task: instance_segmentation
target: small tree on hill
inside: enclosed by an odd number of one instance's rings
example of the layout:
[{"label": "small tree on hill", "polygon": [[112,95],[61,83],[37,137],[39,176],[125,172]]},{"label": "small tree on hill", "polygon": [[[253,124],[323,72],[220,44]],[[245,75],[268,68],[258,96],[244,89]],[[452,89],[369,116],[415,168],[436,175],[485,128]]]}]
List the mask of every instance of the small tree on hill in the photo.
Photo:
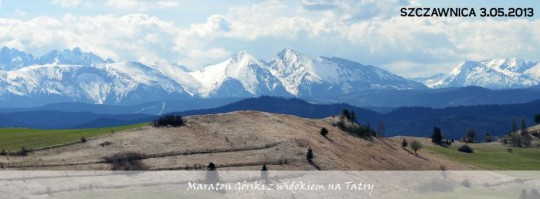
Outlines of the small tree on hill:
[{"label": "small tree on hill", "polygon": [[379,120],[377,127],[377,137],[384,137],[385,129],[385,128],[384,124],[382,120]]},{"label": "small tree on hill", "polygon": [[524,135],[520,136],[522,137],[522,145],[525,147],[530,147],[531,145],[532,140],[532,136],[529,134]]},{"label": "small tree on hill", "polygon": [[86,143],[87,139],[83,136],[82,138],[81,136],[81,143]]},{"label": "small tree on hill", "polygon": [[486,132],[484,135],[483,141],[486,142],[492,142],[493,140],[492,135],[491,137],[490,133]]},{"label": "small tree on hill", "polygon": [[515,118],[513,118],[512,123],[512,132],[516,132],[518,129]]},{"label": "small tree on hill", "polygon": [[211,161],[207,167],[207,170],[210,171],[215,171],[217,169],[214,163],[212,162]]},{"label": "small tree on hill", "polygon": [[322,129],[321,127],[320,134],[325,137],[326,137],[328,133],[328,131],[324,126]]},{"label": "small tree on hill", "polygon": [[313,151],[311,147],[308,148],[307,156],[306,156],[308,161],[311,162],[314,157]]},{"label": "small tree on hill", "polygon": [[526,124],[525,119],[526,118],[522,117],[521,124],[521,145],[525,147],[529,147],[531,144],[532,138],[527,129],[527,125]]},{"label": "small tree on hill", "polygon": [[[214,185],[218,184],[220,181],[219,173],[218,173],[216,165],[213,163],[211,161],[207,167],[206,176],[206,183]],[[226,191],[224,190],[218,190],[221,192]]]},{"label": "small tree on hill", "polygon": [[265,163],[264,165],[263,163],[263,166],[261,170],[261,178],[264,182],[266,185],[268,182],[268,170]]},{"label": "small tree on hill", "polygon": [[357,123],[357,117],[355,112],[353,111],[351,111],[350,116],[350,118],[349,118],[351,122],[356,123]]},{"label": "small tree on hill", "polygon": [[540,114],[536,114],[534,117],[534,121],[536,124],[540,124]]},{"label": "small tree on hill", "polygon": [[419,150],[423,147],[421,143],[419,141],[415,140],[414,139],[411,143],[410,147],[415,153],[415,155],[418,155],[417,152]]},{"label": "small tree on hill", "polygon": [[440,145],[442,144],[443,136],[440,129],[438,127],[434,127],[434,128],[431,138],[432,138],[432,142],[436,144]]},{"label": "small tree on hill", "polygon": [[31,150],[29,150],[25,147],[24,146],[18,151],[18,155],[21,156],[27,156],[30,151]]},{"label": "small tree on hill", "polygon": [[345,118],[348,120],[352,119],[351,118],[351,115],[349,111],[346,109],[344,109],[341,114],[342,119]]},{"label": "small tree on hill", "polygon": [[402,144],[402,148],[406,148],[408,145],[408,143],[406,139],[403,139]]},{"label": "small tree on hill", "polygon": [[523,136],[517,132],[513,132],[511,135],[512,146],[517,147],[522,147],[523,141]]},{"label": "small tree on hill", "polygon": [[526,118],[522,117],[521,122],[521,134],[524,136],[529,133],[527,131],[527,126],[525,120],[525,119]]},{"label": "small tree on hill", "polygon": [[470,143],[474,143],[476,139],[477,135],[476,130],[472,128],[470,128],[467,132],[465,136],[465,142]]}]

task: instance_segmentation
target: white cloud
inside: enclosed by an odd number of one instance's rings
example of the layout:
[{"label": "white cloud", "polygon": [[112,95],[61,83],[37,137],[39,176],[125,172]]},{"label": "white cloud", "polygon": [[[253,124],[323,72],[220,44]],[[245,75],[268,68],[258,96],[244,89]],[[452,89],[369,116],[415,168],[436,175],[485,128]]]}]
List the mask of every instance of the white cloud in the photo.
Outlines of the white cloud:
[{"label": "white cloud", "polygon": [[215,63],[219,61],[222,61],[231,56],[232,54],[231,52],[223,48],[211,48],[213,49],[204,50],[194,49],[189,51],[184,62],[184,64],[192,66],[198,66],[201,62],[200,60],[212,61],[208,63]]},{"label": "white cloud", "polygon": [[[410,76],[415,76],[439,72],[460,61],[467,59],[488,59],[502,57],[516,57],[532,59],[540,59],[536,53],[540,48],[540,20],[512,19],[497,20],[489,19],[445,18],[406,18],[398,16],[399,7],[419,3],[400,0],[386,1],[365,0],[359,1],[315,0],[305,0],[301,2],[303,10],[291,8],[280,1],[269,1],[246,6],[232,7],[226,15],[211,15],[204,23],[191,25],[189,37],[199,36],[199,40],[206,40],[206,46],[221,39],[230,39],[253,43],[253,45],[270,38],[285,47],[292,41],[304,40],[304,46],[314,46],[309,43],[324,43],[328,45],[345,45],[351,52],[347,58],[366,58],[372,60],[357,60],[363,62],[372,62],[387,66],[389,70]],[[328,50],[326,46],[320,46],[317,50],[321,55],[334,56],[343,56]],[[442,66],[437,70],[421,71],[437,65],[438,62]],[[355,51],[369,54],[361,56],[351,56]]]},{"label": "white cloud", "polygon": [[179,29],[170,22],[166,22],[155,17],[143,14],[132,14],[123,16],[104,15],[96,16],[81,16],[67,15],[61,18],[44,17],[37,17],[26,21],[13,19],[0,19],[0,26],[7,28],[0,29],[0,45],[27,51],[39,56],[51,50],[68,49],[79,47],[86,51],[91,51],[104,58],[110,58],[120,61],[140,61],[144,63],[151,63],[164,59],[173,63],[178,62],[192,68],[198,68],[203,64],[214,63],[222,60],[231,55],[231,52],[223,48],[207,45],[205,41],[193,36],[187,31]]},{"label": "white cloud", "polygon": [[333,16],[338,18],[342,20],[361,20],[373,18],[388,18],[394,16],[397,12],[398,8],[412,4],[409,0],[387,0],[383,1],[377,0],[302,0],[301,2],[304,9],[308,10],[317,11],[328,11]]},{"label": "white cloud", "polygon": [[174,8],[180,5],[180,1],[170,0],[153,1],[147,0],[107,0],[106,5],[115,8],[119,9],[132,10],[144,11],[152,9],[167,9]]},{"label": "white cloud", "polygon": [[288,8],[282,2],[276,1],[270,1],[250,6],[236,7],[231,8],[226,16],[220,15],[213,15],[208,17],[205,23],[199,24],[193,24],[191,27],[191,32],[196,33],[199,37],[214,38],[221,37],[252,41],[262,37],[269,37],[296,38],[299,32],[304,31],[312,32],[318,28],[311,20],[301,17],[286,17],[280,16],[280,13],[286,13]]},{"label": "white cloud", "polygon": [[80,5],[81,1],[82,0],[52,0],[53,3],[64,7],[74,7]]},{"label": "white cloud", "polygon": [[423,63],[417,62],[413,62],[409,60],[402,60],[383,65],[381,67],[388,70],[392,71],[392,72],[408,78],[424,77],[428,77],[433,75],[442,73],[445,74],[452,70],[456,66],[456,62]]},{"label": "white cloud", "polygon": [[162,21],[155,17],[144,15],[133,14],[120,17],[109,15],[86,17],[79,17],[71,15],[67,15],[61,19],[57,19],[49,17],[39,17],[26,21],[7,19],[0,19],[0,25],[7,28],[0,30],[0,45],[17,48],[23,50],[40,53],[44,53],[50,50],[80,47],[86,50],[94,52],[103,57],[124,60],[136,60],[148,62],[156,60],[161,57],[168,58],[173,57],[169,53],[173,51],[170,45],[178,35],[177,29],[170,23]]}]

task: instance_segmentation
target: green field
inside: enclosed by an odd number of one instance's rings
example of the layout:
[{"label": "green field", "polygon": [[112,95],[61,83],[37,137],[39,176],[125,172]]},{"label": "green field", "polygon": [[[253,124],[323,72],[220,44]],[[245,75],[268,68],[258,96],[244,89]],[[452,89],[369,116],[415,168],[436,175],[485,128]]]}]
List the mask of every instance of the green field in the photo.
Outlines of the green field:
[{"label": "green field", "polygon": [[468,144],[475,150],[472,154],[460,152],[457,150],[463,143],[456,143],[448,148],[437,146],[427,146],[426,149],[436,152],[453,160],[477,166],[483,169],[496,170],[540,170],[540,148],[512,148],[512,153],[508,152],[506,147],[499,143],[490,143]]},{"label": "green field", "polygon": [[19,150],[23,147],[30,149],[36,149],[58,145],[80,141],[82,137],[90,138],[97,135],[130,129],[147,125],[147,123],[142,123],[140,124],[136,124],[124,126],[103,128],[83,129],[50,130],[31,129],[23,128],[0,128],[0,150],[15,151]]}]

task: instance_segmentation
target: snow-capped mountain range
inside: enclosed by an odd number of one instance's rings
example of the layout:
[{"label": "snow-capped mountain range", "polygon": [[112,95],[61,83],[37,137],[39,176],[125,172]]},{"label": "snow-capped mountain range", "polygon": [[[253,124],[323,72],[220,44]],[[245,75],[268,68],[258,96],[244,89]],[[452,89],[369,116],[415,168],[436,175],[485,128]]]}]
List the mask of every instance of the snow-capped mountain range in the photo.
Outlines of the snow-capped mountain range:
[{"label": "snow-capped mountain range", "polygon": [[465,61],[458,64],[448,75],[437,75],[431,78],[423,79],[423,83],[429,87],[434,88],[456,87],[477,86],[494,89],[521,88],[529,87],[537,85],[540,83],[540,60],[523,60],[515,58],[507,58],[505,59],[496,59],[481,61]]},{"label": "snow-capped mountain range", "polygon": [[196,71],[188,71],[185,67],[168,63],[164,61],[148,64],[136,62],[115,62],[109,59],[105,60],[90,52],[85,52],[78,48],[70,50],[54,51],[38,57],[13,49],[3,47],[0,51],[0,100],[6,106],[26,106],[69,101],[103,104],[134,104],[152,101],[174,99],[240,97],[246,97],[263,95],[284,96],[330,96],[350,93],[368,89],[425,89],[424,85],[404,78],[373,66],[364,65],[343,59],[322,57],[311,58],[290,49],[285,49],[269,61],[260,60],[245,52],[239,52],[230,58],[220,63],[208,66]]},{"label": "snow-capped mountain range", "polygon": [[512,58],[481,61],[464,61],[448,74],[438,74],[429,78],[419,78],[412,81],[376,67],[334,57],[322,57],[312,58],[290,49],[285,49],[269,60],[260,60],[246,52],[241,51],[222,62],[204,67],[196,71],[189,71],[186,67],[162,61],[152,63],[126,62],[116,62],[110,59],[104,59],[90,52],[84,52],[79,47],[71,50],[53,51],[39,57],[14,49],[4,47],[0,49],[0,100],[3,107],[37,106],[57,102],[81,102],[99,104],[138,104],[152,101],[182,99],[205,98],[246,97],[265,95],[307,97],[322,97],[326,98],[369,90],[386,89],[401,90],[473,86],[478,86],[497,89],[529,87],[540,84],[540,61],[529,61]]}]

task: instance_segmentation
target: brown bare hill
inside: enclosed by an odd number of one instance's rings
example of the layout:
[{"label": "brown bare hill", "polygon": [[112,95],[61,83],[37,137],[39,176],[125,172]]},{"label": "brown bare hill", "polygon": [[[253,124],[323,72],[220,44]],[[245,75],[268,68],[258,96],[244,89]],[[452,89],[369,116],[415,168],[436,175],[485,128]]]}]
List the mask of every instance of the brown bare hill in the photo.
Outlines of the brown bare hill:
[{"label": "brown bare hill", "polygon": [[[222,114],[204,115],[186,117],[186,126],[175,128],[157,128],[149,126],[122,132],[118,132],[89,139],[86,143],[81,143],[34,152],[25,157],[12,157],[0,159],[8,168],[17,169],[110,169],[115,166],[106,161],[106,157],[112,157],[116,154],[129,152],[144,169],[156,170],[169,169],[202,169],[212,161],[219,169],[242,169],[259,170],[264,163],[271,170],[419,170],[438,170],[443,165],[449,169],[471,169],[468,166],[448,160],[427,151],[419,151],[419,156],[415,156],[408,150],[401,148],[401,140],[381,138],[374,138],[370,140],[359,138],[342,131],[333,125],[338,121],[338,117],[331,117],[323,119],[307,119],[294,116],[250,111],[240,111]],[[312,163],[308,162],[306,158],[308,147],[313,148],[314,156]],[[327,137],[320,136],[322,126],[329,130]]]}]

